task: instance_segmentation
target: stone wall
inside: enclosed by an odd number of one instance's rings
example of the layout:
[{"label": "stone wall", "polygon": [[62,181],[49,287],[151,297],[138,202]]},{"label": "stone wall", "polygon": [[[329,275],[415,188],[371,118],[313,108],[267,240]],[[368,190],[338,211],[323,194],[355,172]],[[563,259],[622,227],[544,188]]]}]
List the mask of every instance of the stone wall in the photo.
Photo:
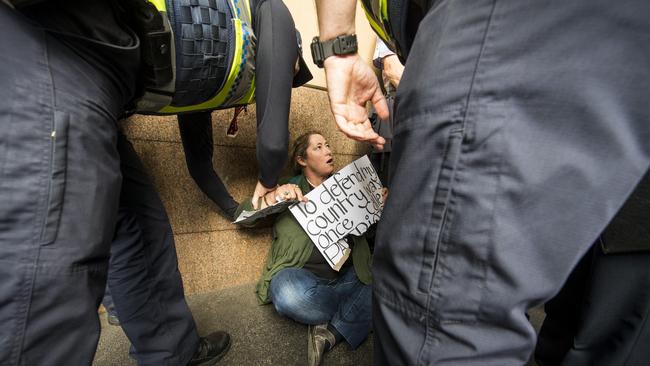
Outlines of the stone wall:
[{"label": "stone wall", "polygon": [[[195,185],[186,168],[176,117],[133,116],[124,125],[124,130],[140,156],[154,183],[164,203],[173,228],[180,269],[184,281],[186,294],[213,292],[228,287],[257,281],[271,241],[271,228],[267,226],[253,229],[238,228],[220,215],[217,207]],[[246,114],[239,115],[239,134],[234,138],[226,137],[226,131],[233,114],[232,110],[213,112],[214,152],[214,166],[235,199],[240,201],[252,194],[258,172],[255,152],[256,130],[255,106],[251,105]],[[348,139],[337,130],[330,111],[326,92],[302,87],[293,91],[289,126],[291,142],[302,133],[314,129],[322,132],[329,141],[335,155],[337,170],[366,152],[368,147]]]}]

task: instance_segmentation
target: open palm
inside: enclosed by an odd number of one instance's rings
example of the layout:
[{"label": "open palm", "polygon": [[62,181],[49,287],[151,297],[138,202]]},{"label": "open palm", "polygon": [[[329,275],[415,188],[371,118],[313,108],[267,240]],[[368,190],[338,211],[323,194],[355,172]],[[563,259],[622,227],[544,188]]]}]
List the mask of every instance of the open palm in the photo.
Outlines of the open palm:
[{"label": "open palm", "polygon": [[367,115],[366,102],[372,102],[380,118],[388,118],[388,108],[377,79],[373,71],[358,55],[334,56],[325,59],[325,68],[331,109],[340,130],[349,137],[358,141],[367,141],[379,149],[383,148],[386,141],[373,130]]}]

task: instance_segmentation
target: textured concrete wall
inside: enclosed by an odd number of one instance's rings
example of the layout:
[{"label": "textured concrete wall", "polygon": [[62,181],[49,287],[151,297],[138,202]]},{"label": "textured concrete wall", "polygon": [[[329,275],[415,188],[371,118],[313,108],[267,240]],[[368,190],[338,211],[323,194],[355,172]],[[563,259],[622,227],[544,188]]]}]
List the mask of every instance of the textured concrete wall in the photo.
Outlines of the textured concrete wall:
[{"label": "textured concrete wall", "polygon": [[[173,228],[180,268],[187,294],[211,292],[224,288],[257,280],[271,242],[271,228],[240,229],[223,218],[216,207],[197,187],[187,172],[176,117],[134,116],[123,125],[125,132],[135,147],[155,184],[167,210]],[[240,115],[238,135],[234,138],[226,138],[226,131],[232,116],[232,110],[213,112],[213,127],[215,147],[214,166],[235,199],[240,201],[252,194],[257,178],[257,164],[255,154],[256,126],[255,105],[249,107],[247,114]],[[298,88],[293,91],[289,126],[291,142],[302,133],[313,129],[320,130],[329,141],[334,152],[337,170],[367,151],[367,147],[349,140],[336,130],[328,104],[326,92],[307,88]]]}]

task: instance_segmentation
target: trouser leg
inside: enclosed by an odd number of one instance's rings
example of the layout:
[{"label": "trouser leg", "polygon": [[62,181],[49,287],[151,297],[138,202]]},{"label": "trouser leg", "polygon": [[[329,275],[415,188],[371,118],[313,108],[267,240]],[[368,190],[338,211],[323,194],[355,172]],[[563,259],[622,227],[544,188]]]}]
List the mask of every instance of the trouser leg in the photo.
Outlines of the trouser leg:
[{"label": "trouser leg", "polygon": [[576,268],[560,292],[545,305],[546,317],[540,332],[535,353],[536,362],[541,366],[548,366],[644,365],[650,357],[646,345],[650,340],[650,328],[647,324],[650,313],[650,292],[646,289],[650,274],[650,253],[645,252],[604,255],[598,241],[595,246]]},{"label": "trouser leg", "polygon": [[112,297],[110,290],[107,283],[107,285],[105,288],[104,296],[102,300],[102,304],[106,310],[108,314],[113,316],[117,316],[114,303]]},{"label": "trouser leg", "polygon": [[349,268],[343,276],[336,280],[327,280],[318,277],[308,270],[296,268],[288,268],[280,271],[272,279],[269,289],[271,299],[278,313],[302,323],[312,325],[326,323],[331,323],[354,349],[368,336],[371,320],[371,308],[370,303],[371,293],[370,286],[365,285],[359,281],[353,269]]},{"label": "trouser leg", "polygon": [[121,108],[114,101],[123,99],[104,75],[82,60],[71,49],[40,30],[34,29],[4,4],[0,4],[0,139],[0,283],[0,363],[4,365],[89,365],[92,361],[99,335],[97,309],[104,290],[110,242],[118,200],[120,179],[118,156],[115,148],[116,130],[115,119]]},{"label": "trouser leg", "polygon": [[546,315],[539,333],[535,351],[535,359],[540,366],[548,366],[559,365],[572,345],[577,330],[581,320],[581,311],[587,285],[589,280],[593,258],[593,247],[581,260],[575,268],[558,294],[544,304]]},{"label": "trouser leg", "polygon": [[342,278],[338,279],[334,287],[339,296],[339,306],[337,311],[329,322],[345,339],[350,345],[352,349],[357,348],[367,337],[371,329],[372,315],[372,306],[371,302],[372,294],[371,287],[360,282],[353,268],[349,267]]},{"label": "trouser leg", "polygon": [[198,346],[198,336],[193,318],[184,298],[182,280],[178,267],[172,231],[163,205],[132,146],[121,134],[118,143],[123,181],[117,227],[112,245],[108,282],[122,327],[132,344],[131,354],[140,365],[184,365],[192,357]]},{"label": "trouser leg", "polygon": [[639,366],[647,365],[650,355],[650,294],[650,252],[645,252],[618,254],[603,254],[600,244],[594,247],[593,268],[589,281],[585,283],[587,287],[587,293],[581,309],[580,325],[571,346],[562,362],[557,364],[569,366],[597,366],[616,365]]},{"label": "trouser leg", "polygon": [[229,219],[234,220],[234,215],[237,208],[238,204],[230,194],[219,176],[214,169],[213,162],[213,140],[211,112],[198,112],[194,113],[178,115],[178,123],[188,170],[193,179],[202,191],[227,215]]},{"label": "trouser leg", "polygon": [[274,275],[269,286],[269,294],[275,308],[278,313],[301,323],[314,325],[328,322],[334,315],[338,308],[339,299],[337,294],[332,287],[328,286],[329,281],[318,277],[311,272],[307,270],[299,268],[286,268]]},{"label": "trouser leg", "polygon": [[650,197],[650,185],[647,174],[594,245],[590,252],[575,269],[560,292],[545,305],[546,315],[538,340],[535,352],[536,360],[541,366],[568,365],[572,366],[589,365],[642,365],[650,356],[646,347],[641,345],[650,343],[650,330],[647,324],[650,307],[650,292],[647,285],[650,275],[650,236],[648,232],[650,208],[647,204]]},{"label": "trouser leg", "polygon": [[[395,131],[391,155],[391,191],[379,226],[373,264],[374,311],[376,364],[455,365],[521,365],[527,363],[535,343],[535,332],[525,315],[527,310],[552,298],[647,170],[650,159],[649,131],[647,101],[638,96],[650,90],[650,73],[645,65],[650,52],[637,46],[650,28],[641,13],[649,10],[647,2],[630,0],[612,9],[608,1],[576,1],[556,7],[542,1],[438,1],[419,26],[397,95]],[[625,19],[635,26],[621,28],[616,19]],[[590,26],[585,28],[570,20],[579,18]],[[599,49],[588,46],[598,41]],[[609,34],[603,44],[601,34]]]}]

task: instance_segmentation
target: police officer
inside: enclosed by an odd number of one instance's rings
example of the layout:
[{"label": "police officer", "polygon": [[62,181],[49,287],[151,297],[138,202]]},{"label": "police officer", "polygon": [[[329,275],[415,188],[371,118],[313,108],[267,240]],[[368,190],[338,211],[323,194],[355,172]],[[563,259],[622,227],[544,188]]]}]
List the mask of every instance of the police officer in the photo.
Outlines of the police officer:
[{"label": "police officer", "polygon": [[[96,310],[104,288],[109,250],[119,205],[119,222],[113,249],[109,283],[120,282],[111,288],[125,330],[133,344],[135,357],[140,364],[211,365],[224,355],[231,342],[225,332],[216,332],[205,338],[199,338],[183,296],[169,224],[162,205],[131,146],[118,132],[116,122],[140,92],[136,90],[142,75],[150,70],[140,65],[161,66],[141,49],[151,41],[135,34],[125,22],[123,6],[108,0],[91,2],[13,0],[0,3],[0,81],[0,113],[3,128],[0,134],[1,167],[0,172],[0,249],[2,284],[0,288],[0,363],[10,365],[89,365],[92,361],[99,334]],[[297,51],[293,51],[291,64],[285,67],[293,74]],[[121,174],[124,179],[120,196]],[[297,49],[293,32],[293,49]],[[161,228],[154,236],[147,235]],[[142,308],[132,308],[137,302]]]},{"label": "police officer", "polygon": [[[118,143],[123,153],[122,171],[129,172],[123,183],[117,228],[111,249],[108,284],[121,325],[133,345],[130,355],[141,365],[156,365],[173,360],[187,360],[186,350],[196,349],[195,343],[204,344],[198,338],[191,314],[185,302],[180,275],[178,271],[172,230],[161,201],[130,143],[121,135]],[[147,110],[142,107],[143,100],[137,101],[139,112],[147,113],[155,108],[158,114],[179,113],[179,124],[189,168],[195,181],[208,195],[211,189],[222,190],[209,198],[219,200],[230,196],[212,167],[212,138],[210,113],[212,109],[227,108],[252,102],[255,96],[258,125],[257,150],[260,169],[260,184],[273,189],[287,157],[288,128],[291,88],[307,81],[311,77],[301,57],[299,44],[291,15],[281,0],[250,1],[251,18],[242,16],[238,19],[253,21],[248,32],[254,32],[255,38],[244,39],[241,48],[245,47],[245,41],[254,42],[254,74],[227,79],[222,83],[227,85],[232,80],[231,91],[236,90],[221,103],[214,102],[224,91],[217,89],[207,94],[208,81],[198,89],[182,80],[182,66],[178,61],[184,57],[177,54],[176,88],[171,103],[161,107],[148,101]],[[179,30],[174,33],[176,50],[188,44],[193,46],[182,50],[184,55],[199,55],[199,61],[219,70],[220,60],[234,60],[230,69],[241,66],[242,56],[208,54],[205,43],[208,36],[203,24],[213,22],[220,29],[224,18],[216,15],[226,13],[227,23],[234,17],[225,0],[212,3],[174,3],[174,14],[166,14],[171,19],[175,19]],[[198,20],[203,30],[203,38],[190,41],[182,27]],[[215,349],[227,350],[230,338],[221,332],[208,339]],[[218,53],[222,34],[220,30],[218,40],[211,40],[212,52]],[[226,39],[223,49],[235,51],[232,40]],[[239,2],[240,15],[248,10],[247,5]],[[245,100],[240,102],[236,93],[244,96]],[[145,90],[145,100],[152,89]],[[213,14],[210,19],[205,19],[205,14]],[[245,85],[247,76],[250,84]]]},{"label": "police officer", "polygon": [[545,304],[545,318],[539,334],[535,354],[535,360],[539,366],[554,366],[558,365],[577,366],[622,365],[645,366],[650,358],[650,350],[647,346],[650,341],[650,293],[648,284],[650,280],[650,172],[648,172],[618,213],[585,256],[574,269],[559,293]]},{"label": "police officer", "polygon": [[121,178],[117,146],[117,120],[135,94],[140,62],[139,39],[130,29],[122,24],[111,1],[101,0],[93,2],[75,1],[32,2],[28,1],[2,2],[0,6],[0,163],[0,276],[0,365],[91,365],[99,335],[97,309],[105,286],[109,252],[118,206]]},{"label": "police officer", "polygon": [[137,113],[152,114],[178,114],[179,125],[190,172],[204,192],[230,217],[237,205],[215,173],[206,176],[203,172],[211,168],[212,148],[210,111],[239,107],[255,102],[257,107],[257,157],[260,169],[259,178],[253,196],[258,197],[275,189],[281,171],[287,162],[288,140],[288,121],[292,86],[297,87],[313,78],[302,58],[299,33],[295,30],[293,20],[285,5],[280,1],[252,0],[221,0],[213,2],[171,2],[171,7],[155,1],[158,12],[164,13],[174,31],[174,72],[172,81],[165,77],[165,67],[152,56],[151,76],[145,84],[145,92],[134,108]]},{"label": "police officer", "polygon": [[[650,90],[649,48],[643,46],[650,31],[649,4],[642,0],[561,2],[493,0],[475,1],[363,1],[374,29],[407,63],[397,94],[391,162],[391,192],[379,226],[373,264],[375,362],[379,364],[458,365],[525,365],[535,345],[535,332],[525,316],[526,310],[551,298],[627,198],[650,165],[650,114],[645,96]],[[325,67],[332,110],[339,128],[349,136],[381,145],[384,141],[373,131],[365,115],[365,101],[372,101],[380,114],[387,112],[375,78],[356,53],[353,44],[355,1],[317,0],[321,38],[315,40],[316,60]]]},{"label": "police officer", "polygon": [[383,186],[389,188],[388,176],[390,169],[389,164],[389,160],[391,149],[391,142],[393,131],[393,122],[392,118],[395,113],[390,113],[393,109],[396,90],[402,75],[404,67],[396,54],[387,47],[383,41],[377,39],[373,60],[373,64],[377,69],[381,71],[381,77],[385,92],[385,96],[390,114],[388,119],[380,119],[372,108],[369,119],[374,129],[386,142],[381,150],[372,149],[369,155],[370,160],[378,174]]}]

